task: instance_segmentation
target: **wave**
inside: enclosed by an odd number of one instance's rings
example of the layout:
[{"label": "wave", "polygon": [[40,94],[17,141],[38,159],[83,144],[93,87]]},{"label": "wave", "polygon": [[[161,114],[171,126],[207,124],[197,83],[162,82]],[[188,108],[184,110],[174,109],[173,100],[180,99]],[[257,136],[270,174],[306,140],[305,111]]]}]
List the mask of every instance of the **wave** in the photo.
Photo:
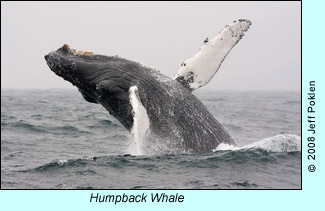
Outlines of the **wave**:
[{"label": "wave", "polygon": [[264,150],[270,152],[290,152],[301,151],[301,137],[293,134],[279,134],[272,137],[266,138],[261,140],[242,147],[232,146],[234,145],[223,144],[223,143],[219,145],[218,146],[214,151],[214,152],[218,151],[227,150],[236,150],[251,149],[249,150],[255,149],[259,149]]},{"label": "wave", "polygon": [[263,166],[265,165],[285,161],[290,162],[293,160],[299,161],[301,158],[301,153],[297,151],[285,152],[273,152],[255,148],[249,148],[251,149],[231,150],[220,150],[208,155],[180,154],[171,154],[148,156],[120,155],[95,157],[78,159],[70,159],[68,160],[62,159],[48,163],[32,169],[24,170],[24,172],[37,172],[42,173],[51,172],[56,173],[73,171],[80,175],[94,175],[103,170],[108,171],[119,171],[123,172],[128,169],[132,170],[136,169],[142,171],[156,172],[165,171],[173,171],[175,168],[180,169],[191,169],[195,168],[200,169],[208,169],[225,168],[225,166],[245,166],[258,165]]},{"label": "wave", "polygon": [[82,160],[84,159],[76,159],[66,160],[62,159],[58,161],[54,161],[40,166],[30,170],[34,171],[33,170],[42,172],[45,171],[57,169],[69,166],[80,166],[86,163]]},{"label": "wave", "polygon": [[30,121],[18,120],[20,121],[12,122],[1,122],[1,126],[3,127],[10,128],[10,130],[29,131],[27,132],[34,133],[41,133],[60,134],[66,134],[64,135],[75,133],[81,134],[88,133],[86,134],[91,134],[91,132],[80,129],[76,126],[68,125],[57,126],[45,125],[47,124],[40,125],[29,122]]},{"label": "wave", "polygon": [[[301,158],[301,137],[296,135],[288,134],[279,134],[272,137],[266,138],[256,142],[240,147],[238,147],[226,144],[221,144],[215,149],[213,153],[203,155],[193,154],[170,154],[148,155],[133,155],[127,154],[123,155],[97,156],[88,158],[66,159],[59,159],[25,171],[33,171],[43,173],[45,172],[70,171],[69,169],[75,169],[76,173],[81,175],[90,174],[96,174],[96,168],[108,168],[116,170],[129,168],[132,169],[136,168],[145,170],[146,171],[160,171],[163,162],[164,168],[174,169],[175,167],[180,168],[220,168],[220,166],[239,164],[250,164],[254,163],[263,165],[269,163],[274,163],[281,159],[291,160],[289,159],[300,160]],[[244,183],[241,186],[248,186],[253,185]]]},{"label": "wave", "polygon": [[292,105],[290,104],[297,105],[298,105],[302,102],[299,100],[300,101],[296,100],[288,100],[284,102],[281,104],[287,105],[288,104]]},{"label": "wave", "polygon": [[110,128],[117,128],[122,126],[119,124],[117,124],[112,121],[108,119],[102,119],[100,120],[95,120],[88,125],[87,124],[87,128],[93,129],[96,128],[96,129],[99,128],[105,129]]},{"label": "wave", "polygon": [[42,126],[37,126],[28,122],[20,120],[21,121],[10,123],[12,122],[3,122],[2,121],[1,126],[6,127],[21,129],[33,132],[46,132],[46,128],[45,128]]}]

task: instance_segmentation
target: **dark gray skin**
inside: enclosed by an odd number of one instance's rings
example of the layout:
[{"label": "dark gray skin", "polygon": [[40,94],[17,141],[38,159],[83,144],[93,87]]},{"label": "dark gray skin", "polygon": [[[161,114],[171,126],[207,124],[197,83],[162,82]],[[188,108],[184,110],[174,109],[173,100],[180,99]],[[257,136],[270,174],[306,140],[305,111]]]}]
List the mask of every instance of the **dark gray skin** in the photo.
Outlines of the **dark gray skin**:
[{"label": "dark gray skin", "polygon": [[142,66],[141,64],[118,57],[111,57],[99,55],[89,55],[79,54],[72,50],[66,44],[59,49],[45,56],[48,65],[54,73],[77,86],[82,95],[88,102],[101,104],[112,115],[128,130],[131,131],[133,124],[133,114],[132,107],[129,100],[129,88],[133,86],[138,86],[138,95],[147,112],[150,123],[150,135],[147,136],[147,142],[154,141],[166,141],[173,152],[209,153],[221,143],[236,145],[223,127],[212,115],[200,101],[191,93],[191,91],[176,81],[150,68]]}]

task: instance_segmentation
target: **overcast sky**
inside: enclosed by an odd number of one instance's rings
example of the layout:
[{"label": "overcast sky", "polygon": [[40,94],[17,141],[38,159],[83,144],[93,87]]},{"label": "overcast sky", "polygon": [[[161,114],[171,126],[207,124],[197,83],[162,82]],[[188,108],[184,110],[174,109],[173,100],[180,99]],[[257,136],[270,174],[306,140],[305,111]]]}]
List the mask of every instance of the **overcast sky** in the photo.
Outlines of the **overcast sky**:
[{"label": "overcast sky", "polygon": [[203,44],[203,40],[207,37],[213,38],[226,25],[237,19],[243,18],[251,20],[253,24],[244,37],[232,50],[226,58],[219,71],[205,88],[209,89],[254,90],[300,90],[301,78],[301,9],[300,2],[152,2],[58,2],[1,2],[1,88],[73,88],[71,84],[51,72],[44,59],[44,55],[60,47],[65,43],[78,50],[92,51],[106,55],[117,55],[159,69],[162,73],[171,77],[176,73],[183,61],[195,55]]}]

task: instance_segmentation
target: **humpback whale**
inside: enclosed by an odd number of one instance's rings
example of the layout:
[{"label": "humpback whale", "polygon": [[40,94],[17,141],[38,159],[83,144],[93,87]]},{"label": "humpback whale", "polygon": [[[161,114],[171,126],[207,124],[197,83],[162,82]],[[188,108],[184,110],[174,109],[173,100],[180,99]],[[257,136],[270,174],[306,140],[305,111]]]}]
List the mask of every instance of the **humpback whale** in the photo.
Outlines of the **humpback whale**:
[{"label": "humpback whale", "polygon": [[204,40],[204,44],[195,56],[183,62],[173,79],[166,76],[154,69],[117,56],[106,56],[84,51],[78,51],[71,48],[66,44],[57,50],[51,52],[45,56],[47,64],[54,73],[76,86],[86,101],[93,103],[100,104],[128,130],[135,136],[135,140],[145,145],[151,142],[165,142],[166,147],[175,152],[210,153],[221,143],[235,145],[234,141],[224,128],[192,93],[195,90],[207,84],[219,69],[220,65],[229,52],[238,42],[251,25],[251,21],[244,19],[239,19],[226,26],[216,37]]}]

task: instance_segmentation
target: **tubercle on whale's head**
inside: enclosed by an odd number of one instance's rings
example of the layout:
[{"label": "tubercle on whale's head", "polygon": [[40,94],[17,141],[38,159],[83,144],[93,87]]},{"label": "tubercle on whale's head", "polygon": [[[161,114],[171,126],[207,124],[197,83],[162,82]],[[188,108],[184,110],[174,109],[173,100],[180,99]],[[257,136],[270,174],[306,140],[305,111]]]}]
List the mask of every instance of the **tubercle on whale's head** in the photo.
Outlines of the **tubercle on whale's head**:
[{"label": "tubercle on whale's head", "polygon": [[60,48],[65,51],[69,51],[70,50],[70,46],[67,44],[65,44]]},{"label": "tubercle on whale's head", "polygon": [[87,56],[94,55],[94,52],[88,51],[79,51],[75,49],[69,48],[71,47],[67,44],[65,44],[60,48],[58,50],[66,51],[64,52],[69,52],[75,55],[83,55]]}]

